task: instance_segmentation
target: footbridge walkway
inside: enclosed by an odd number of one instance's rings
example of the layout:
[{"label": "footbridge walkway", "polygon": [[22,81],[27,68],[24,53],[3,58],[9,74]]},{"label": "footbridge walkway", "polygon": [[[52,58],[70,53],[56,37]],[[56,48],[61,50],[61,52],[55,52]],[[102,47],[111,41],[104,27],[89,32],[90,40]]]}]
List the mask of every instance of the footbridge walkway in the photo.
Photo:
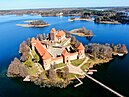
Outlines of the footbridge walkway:
[{"label": "footbridge walkway", "polygon": [[102,83],[90,76],[86,74],[85,75],[85,76],[98,84],[110,91],[116,95],[120,97],[124,97],[124,96],[112,89]]}]

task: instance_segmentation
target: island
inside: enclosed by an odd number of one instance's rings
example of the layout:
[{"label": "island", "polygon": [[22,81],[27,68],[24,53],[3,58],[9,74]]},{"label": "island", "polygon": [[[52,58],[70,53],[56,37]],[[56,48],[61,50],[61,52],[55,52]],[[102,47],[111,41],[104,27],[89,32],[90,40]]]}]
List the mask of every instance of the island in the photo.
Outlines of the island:
[{"label": "island", "polygon": [[73,21],[78,20],[91,22],[92,20],[92,18],[71,18],[67,21]]},{"label": "island", "polygon": [[16,24],[17,26],[26,27],[38,27],[36,28],[40,27],[38,28],[43,27],[51,25],[41,20],[25,20],[27,21],[23,21],[29,24]]},{"label": "island", "polygon": [[113,20],[106,16],[100,16],[95,19],[95,23],[110,24],[122,24],[116,20]]},{"label": "island", "polygon": [[67,21],[72,21],[79,20],[86,21],[90,22],[93,21],[89,14],[85,13],[81,14],[82,15],[78,18],[72,17]]},{"label": "island", "polygon": [[74,35],[85,37],[87,37],[94,36],[93,32],[90,30],[88,30],[84,27],[80,28],[74,29],[68,32]]},{"label": "island", "polygon": [[104,44],[92,43],[85,45],[85,46],[69,33],[63,30],[57,30],[54,28],[52,28],[49,34],[50,35],[42,34],[38,34],[36,37],[30,38],[20,44],[20,47],[19,52],[21,56],[20,59],[16,58],[12,61],[8,68],[7,75],[9,77],[16,78],[16,77],[24,79],[22,80],[24,81],[28,81],[32,82],[41,87],[57,87],[64,88],[69,85],[69,84],[74,82],[74,80],[82,79],[85,78],[85,74],[92,74],[89,72],[91,72],[90,68],[93,68],[96,64],[105,63],[106,63],[113,59],[113,58],[119,54],[123,54],[124,55],[128,53],[128,51],[125,45],[123,44],[113,45],[115,44]]}]

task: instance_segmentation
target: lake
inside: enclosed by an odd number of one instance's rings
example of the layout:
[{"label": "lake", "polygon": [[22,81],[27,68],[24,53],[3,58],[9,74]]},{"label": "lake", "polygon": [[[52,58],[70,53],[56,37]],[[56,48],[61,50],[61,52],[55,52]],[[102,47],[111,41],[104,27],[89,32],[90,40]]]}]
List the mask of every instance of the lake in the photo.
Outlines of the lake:
[{"label": "lake", "polygon": [[[21,79],[15,79],[7,78],[6,73],[8,66],[14,58],[15,57],[20,57],[18,52],[20,43],[30,37],[35,37],[37,34],[42,33],[49,33],[49,32],[53,27],[59,30],[61,29],[69,31],[70,30],[81,27],[85,27],[89,30],[92,30],[95,35],[90,41],[83,37],[76,36],[77,39],[85,45],[88,43],[100,43],[104,44],[106,43],[110,43],[119,44],[117,43],[126,44],[126,45],[129,51],[129,25],[119,24],[121,25],[105,24],[95,24],[94,22],[78,21],[70,22],[67,20],[71,17],[48,17],[34,16],[26,15],[22,16],[10,15],[6,15],[4,16],[0,16],[0,97],[114,97],[115,95],[99,85],[88,79],[87,78],[83,79],[84,84],[76,88],[74,88],[74,84],[69,85],[68,87],[64,89],[54,88],[41,88],[37,86],[32,83],[24,82],[23,83]],[[129,54],[123,57],[117,57],[113,60],[111,62],[104,64],[93,67],[99,71],[91,76],[93,77],[125,96],[129,96]],[[36,19],[43,20],[51,24],[49,27],[39,28],[29,28],[17,27],[16,24],[22,23],[26,20],[30,20],[31,19]]]}]

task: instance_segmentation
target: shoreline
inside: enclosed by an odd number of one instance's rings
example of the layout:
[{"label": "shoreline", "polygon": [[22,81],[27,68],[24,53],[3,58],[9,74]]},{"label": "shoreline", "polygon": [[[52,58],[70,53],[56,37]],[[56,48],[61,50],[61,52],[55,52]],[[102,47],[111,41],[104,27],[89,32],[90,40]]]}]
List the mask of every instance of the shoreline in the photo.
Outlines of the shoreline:
[{"label": "shoreline", "polygon": [[93,64],[90,64],[89,69],[91,68],[95,68],[93,67],[100,64],[102,64],[102,65],[109,62],[115,58],[108,58],[110,59],[102,60],[98,59],[95,61],[91,63]]},{"label": "shoreline", "polygon": [[108,21],[99,21],[101,22],[97,22],[95,23],[106,24],[122,24],[120,22],[116,21],[112,22]]},{"label": "shoreline", "polygon": [[82,33],[71,33],[71,34],[83,37],[93,36],[95,35],[85,35]]}]

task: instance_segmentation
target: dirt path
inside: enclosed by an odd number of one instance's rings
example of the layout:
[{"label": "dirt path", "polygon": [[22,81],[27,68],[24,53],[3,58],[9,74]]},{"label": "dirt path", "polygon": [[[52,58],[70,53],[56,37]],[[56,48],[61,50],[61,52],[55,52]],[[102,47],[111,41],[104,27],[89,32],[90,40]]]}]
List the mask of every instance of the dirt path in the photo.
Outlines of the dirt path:
[{"label": "dirt path", "polygon": [[87,56],[86,58],[83,62],[83,63],[78,66],[75,66],[70,63],[68,64],[67,65],[69,69],[69,72],[72,73],[82,75],[86,74],[85,73],[81,68],[81,66],[83,66],[86,62],[87,64],[87,62],[89,58]]},{"label": "dirt path", "polygon": [[87,63],[87,62],[89,59],[89,57],[86,57],[84,61],[83,60],[83,64],[82,62],[78,67],[82,68],[81,67],[86,63]]},{"label": "dirt path", "polygon": [[71,63],[67,65],[69,69],[69,73],[77,74],[82,75],[84,75],[84,73],[82,69],[79,67],[75,66],[74,67]]}]

